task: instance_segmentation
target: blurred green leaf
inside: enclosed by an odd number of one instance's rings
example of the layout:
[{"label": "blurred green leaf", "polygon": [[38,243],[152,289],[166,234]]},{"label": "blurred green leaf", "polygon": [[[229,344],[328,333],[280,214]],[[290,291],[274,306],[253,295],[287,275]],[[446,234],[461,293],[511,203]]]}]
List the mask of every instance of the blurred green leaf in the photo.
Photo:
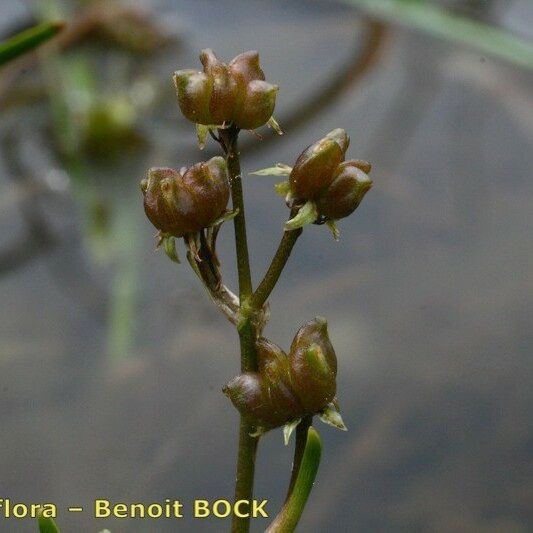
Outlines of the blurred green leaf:
[{"label": "blurred green leaf", "polygon": [[0,66],[35,48],[44,42],[55,36],[64,26],[64,22],[60,21],[53,21],[40,24],[18,34],[6,41],[0,43]]},{"label": "blurred green leaf", "polygon": [[533,43],[494,27],[463,16],[457,15],[422,0],[343,0],[348,4],[359,7],[371,15],[392,22],[423,30],[436,36],[475,48],[482,53],[495,57],[525,68],[533,69]]}]

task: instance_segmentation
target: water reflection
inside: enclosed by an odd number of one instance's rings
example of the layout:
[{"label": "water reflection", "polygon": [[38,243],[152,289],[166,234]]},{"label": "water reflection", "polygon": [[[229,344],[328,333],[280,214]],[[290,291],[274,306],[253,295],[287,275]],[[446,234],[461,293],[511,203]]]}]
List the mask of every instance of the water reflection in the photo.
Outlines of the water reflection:
[{"label": "water reflection", "polygon": [[[306,230],[271,301],[273,316],[266,333],[286,347],[298,325],[316,314],[327,315],[340,364],[339,389],[348,434],[321,429],[325,447],[324,461],[301,528],[312,531],[526,531],[532,522],[531,445],[531,359],[533,298],[531,226],[533,121],[527,99],[533,82],[530,74],[422,36],[394,28],[381,60],[359,83],[300,128],[243,158],[248,170],[291,159],[304,146],[337,125],[353,132],[351,153],[374,162],[375,187],[355,216],[341,224],[342,244],[334,243],[323,227]],[[132,336],[117,358],[109,358],[109,299],[118,278],[113,264],[98,266],[84,247],[80,210],[66,202],[45,204],[46,215],[62,237],[61,245],[2,279],[0,406],[3,422],[0,491],[13,499],[57,501],[59,505],[88,504],[94,497],[146,501],[175,497],[182,499],[230,497],[232,490],[237,416],[218,390],[237,370],[235,335],[206,300],[192,273],[153,253],[152,228],[144,221],[136,185],[147,166],[190,162],[197,156],[191,128],[179,119],[169,82],[167,96],[147,115],[145,127],[153,141],[119,170],[124,180],[113,179],[114,168],[98,171],[98,188],[131,214],[122,237],[136,273],[128,296],[133,303]],[[148,71],[163,80],[179,65],[195,65],[197,49],[208,44],[227,57],[242,49],[259,48],[269,77],[281,84],[280,120],[348,57],[354,29],[362,34],[361,23],[342,7],[289,3],[184,1],[179,10],[186,44],[161,57]],[[270,180],[250,177],[246,182],[255,273],[263,272],[278,239],[285,209],[272,193]],[[265,437],[259,453],[257,496],[270,499],[273,512],[281,501],[291,459],[278,431]],[[144,524],[94,523],[87,516],[60,517],[65,530],[145,531]],[[21,229],[20,214],[2,202],[3,245]],[[220,239],[220,256],[233,283],[231,230],[225,228]],[[30,125],[47,121],[39,107],[29,108],[19,132],[31,140]],[[219,522],[182,520],[183,530],[219,531]],[[172,521],[149,524],[149,531],[174,531]],[[15,115],[5,115],[2,132],[16,124]],[[257,28],[257,17],[270,21],[269,27]],[[49,148],[41,138],[38,149],[46,154]],[[33,531],[30,522],[19,529]]]}]

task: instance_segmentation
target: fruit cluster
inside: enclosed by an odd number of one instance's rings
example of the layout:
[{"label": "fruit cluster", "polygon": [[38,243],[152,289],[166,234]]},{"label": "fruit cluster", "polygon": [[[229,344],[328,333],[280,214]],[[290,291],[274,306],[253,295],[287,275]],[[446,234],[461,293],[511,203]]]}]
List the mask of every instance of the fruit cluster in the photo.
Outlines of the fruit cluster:
[{"label": "fruit cluster", "polygon": [[266,82],[264,74],[259,64],[259,57],[257,51],[248,51],[237,56],[228,64],[221,62],[209,48],[200,53],[200,60],[203,66],[203,72],[192,70],[180,70],[175,73],[174,80],[180,108],[184,116],[192,122],[203,125],[218,126],[231,124],[241,129],[255,129],[267,123],[272,116],[274,110],[278,86]]},{"label": "fruit cluster", "polygon": [[353,160],[345,161],[345,156],[349,143],[349,137],[343,129],[338,128],[330,132],[323,138],[307,147],[298,158],[289,175],[290,192],[294,201],[301,203],[311,201],[315,203],[317,215],[334,221],[348,216],[357,208],[366,192],[371,188],[372,182],[368,176],[372,166],[367,162],[360,160]]},{"label": "fruit cluster", "polygon": [[224,158],[216,156],[206,162],[200,162],[187,169],[183,168],[179,171],[171,168],[153,168],[149,170],[147,179],[142,180],[141,187],[144,198],[144,207],[146,215],[153,225],[163,233],[175,237],[183,237],[188,234],[192,234],[212,225],[224,214],[229,198],[230,191],[227,167]]},{"label": "fruit cluster", "polygon": [[223,390],[242,415],[248,418],[253,425],[261,432],[275,428],[308,415],[322,414],[335,400],[337,363],[335,352],[329,339],[326,319],[316,318],[301,327],[294,338],[288,355],[279,347],[267,339],[260,339],[257,344],[258,352],[258,371],[242,373],[231,380]]}]

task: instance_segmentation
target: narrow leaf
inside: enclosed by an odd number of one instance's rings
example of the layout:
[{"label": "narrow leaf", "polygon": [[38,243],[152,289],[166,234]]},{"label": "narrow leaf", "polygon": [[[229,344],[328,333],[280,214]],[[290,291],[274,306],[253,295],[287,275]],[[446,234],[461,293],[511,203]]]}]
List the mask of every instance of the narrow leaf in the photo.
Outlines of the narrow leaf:
[{"label": "narrow leaf", "polygon": [[302,514],[312,488],[319,466],[322,449],[321,440],[317,431],[313,427],[309,427],[307,434],[307,439],[299,471],[292,491],[281,511],[266,531],[266,533],[292,533],[295,529]]},{"label": "narrow leaf", "polygon": [[45,517],[39,512],[38,521],[39,533],[60,533],[59,529],[52,518]]},{"label": "narrow leaf", "polygon": [[533,69],[533,44],[526,39],[485,23],[452,13],[430,2],[398,0],[342,0],[347,4],[357,6],[373,16],[396,23],[419,29],[435,36],[471,47],[484,54],[493,56],[522,67]]},{"label": "narrow leaf", "polygon": [[35,48],[44,42],[55,36],[64,26],[64,22],[60,21],[54,21],[37,25],[18,34],[6,41],[0,43],[0,66]]}]

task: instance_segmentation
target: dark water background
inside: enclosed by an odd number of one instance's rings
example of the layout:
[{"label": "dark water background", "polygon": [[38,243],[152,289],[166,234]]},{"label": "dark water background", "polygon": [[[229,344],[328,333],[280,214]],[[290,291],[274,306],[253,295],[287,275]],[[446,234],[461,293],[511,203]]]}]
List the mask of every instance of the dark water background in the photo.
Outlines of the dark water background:
[{"label": "dark water background", "polygon": [[[381,55],[364,76],[280,139],[263,142],[244,132],[243,167],[246,172],[282,161],[291,164],[301,149],[335,127],[344,127],[353,137],[349,155],[372,161],[374,187],[354,216],[341,222],[341,243],[335,243],[322,226],[306,229],[271,299],[272,317],[265,334],[286,348],[299,324],[319,314],[327,317],[339,361],[339,393],[348,434],[318,424],[324,445],[322,465],[299,530],[306,531],[524,533],[533,529],[533,323],[533,73],[423,34],[388,25]],[[59,198],[40,199],[38,205],[60,242],[0,278],[0,496],[19,501],[45,501],[90,507],[92,498],[147,502],[172,499],[230,498],[233,490],[237,415],[219,388],[238,371],[236,335],[210,304],[186,264],[177,267],[154,250],[153,230],[143,215],[138,184],[148,166],[180,166],[215,154],[213,142],[202,155],[195,148],[193,127],[179,116],[169,75],[175,68],[196,67],[198,49],[210,45],[224,59],[250,48],[259,49],[267,79],[281,85],[276,115],[280,122],[348,64],[354,47],[362,46],[367,25],[355,11],[331,2],[189,1],[148,3],[157,17],[180,32],[179,43],[154,61],[143,61],[140,70],[167,82],[160,103],[144,115],[142,127],[151,142],[116,164],[91,167],[90,182],[113,204],[115,244],[102,261],[88,247],[80,186],[69,187]],[[25,227],[5,154],[16,153],[35,177],[57,176],[42,105],[3,112],[0,127],[4,149],[0,164],[0,245],[7,247],[24,238]],[[271,178],[245,178],[250,244],[256,283],[279,239],[286,209],[272,191]],[[257,469],[256,496],[270,499],[269,511],[276,513],[288,481],[292,450],[283,446],[280,430],[261,440]],[[70,516],[63,511],[58,520],[64,531],[220,531],[228,525],[219,521],[93,522],[88,513]],[[526,36],[533,23],[531,3],[495,2],[479,17]],[[227,279],[234,285],[232,230],[228,225],[221,233],[219,247]],[[24,16],[25,7],[15,0],[3,0],[1,11],[16,20]],[[1,531],[35,531],[33,522],[0,522]],[[264,530],[267,520],[255,522],[254,531]]]}]

